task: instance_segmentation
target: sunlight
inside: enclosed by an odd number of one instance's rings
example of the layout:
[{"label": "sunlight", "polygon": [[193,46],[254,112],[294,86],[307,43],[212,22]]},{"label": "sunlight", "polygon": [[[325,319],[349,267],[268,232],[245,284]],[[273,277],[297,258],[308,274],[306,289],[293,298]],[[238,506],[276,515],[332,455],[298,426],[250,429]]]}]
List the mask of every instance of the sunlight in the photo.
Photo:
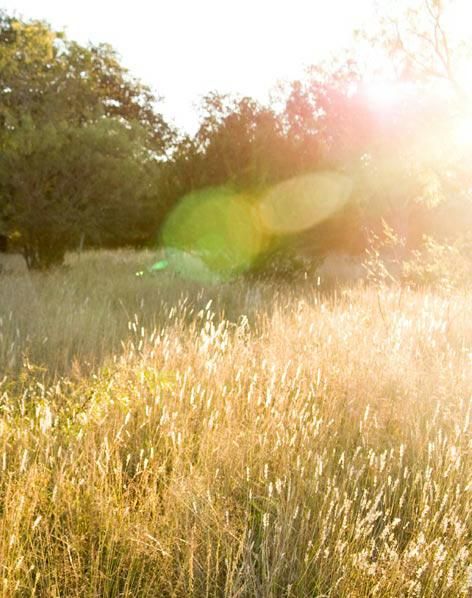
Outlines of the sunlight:
[{"label": "sunlight", "polygon": [[348,176],[332,171],[312,173],[288,179],[272,187],[264,194],[258,207],[259,218],[264,229],[272,234],[290,234],[309,229],[326,220],[344,206],[350,196],[352,189],[352,181]]},{"label": "sunlight", "polygon": [[388,113],[401,106],[405,106],[406,102],[413,102],[418,89],[414,82],[399,80],[376,80],[374,79],[365,83],[362,89],[364,95],[368,103],[373,110],[379,113]]},{"label": "sunlight", "polygon": [[461,148],[467,147],[468,148],[472,147],[472,114],[467,114],[460,117],[455,124],[453,131],[453,141],[455,145]]},{"label": "sunlight", "polygon": [[364,93],[372,107],[378,110],[388,110],[395,106],[401,98],[404,92],[403,87],[398,82],[390,81],[383,81],[379,80],[367,83],[364,88]]}]

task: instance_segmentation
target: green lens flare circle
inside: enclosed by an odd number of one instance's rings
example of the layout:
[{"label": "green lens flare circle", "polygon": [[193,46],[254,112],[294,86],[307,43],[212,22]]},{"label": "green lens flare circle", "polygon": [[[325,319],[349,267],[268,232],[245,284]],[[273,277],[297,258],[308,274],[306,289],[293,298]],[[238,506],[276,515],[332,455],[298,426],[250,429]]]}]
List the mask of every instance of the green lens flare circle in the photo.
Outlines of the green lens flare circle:
[{"label": "green lens flare circle", "polygon": [[172,269],[187,278],[200,281],[221,281],[228,280],[249,269],[260,253],[263,241],[263,234],[253,204],[248,196],[227,188],[209,188],[192,193],[184,197],[165,222],[160,239],[166,250],[166,257]]}]

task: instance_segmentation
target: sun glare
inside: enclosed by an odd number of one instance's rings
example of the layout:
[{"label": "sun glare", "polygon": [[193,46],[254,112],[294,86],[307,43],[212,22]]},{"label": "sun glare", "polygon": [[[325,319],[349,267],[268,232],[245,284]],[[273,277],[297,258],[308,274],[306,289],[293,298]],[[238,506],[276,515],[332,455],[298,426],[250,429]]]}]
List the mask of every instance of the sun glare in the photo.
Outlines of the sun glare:
[{"label": "sun glare", "polygon": [[378,110],[387,110],[393,107],[401,98],[403,91],[401,87],[397,82],[389,81],[372,81],[366,84],[364,92],[368,100],[372,107]]},{"label": "sun glare", "polygon": [[373,109],[380,112],[387,112],[400,104],[412,91],[412,86],[406,82],[382,80],[374,80],[367,82],[364,86],[364,94]]},{"label": "sun glare", "polygon": [[455,125],[453,129],[453,141],[455,145],[462,148],[464,147],[471,148],[472,146],[472,114],[468,114],[461,117],[457,120]]}]

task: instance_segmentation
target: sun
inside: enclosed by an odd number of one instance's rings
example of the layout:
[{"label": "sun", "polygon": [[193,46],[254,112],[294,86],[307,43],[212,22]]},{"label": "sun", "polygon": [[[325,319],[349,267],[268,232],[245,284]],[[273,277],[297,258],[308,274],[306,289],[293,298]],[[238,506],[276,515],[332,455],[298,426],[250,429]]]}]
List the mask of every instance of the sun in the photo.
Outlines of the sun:
[{"label": "sun", "polygon": [[363,92],[366,99],[371,108],[378,112],[389,112],[398,106],[414,93],[414,85],[406,81],[392,80],[374,80],[365,82],[363,88]]},{"label": "sun", "polygon": [[397,82],[377,80],[369,82],[365,85],[364,92],[369,103],[376,109],[386,109],[390,108],[396,104],[400,97],[399,86]]}]

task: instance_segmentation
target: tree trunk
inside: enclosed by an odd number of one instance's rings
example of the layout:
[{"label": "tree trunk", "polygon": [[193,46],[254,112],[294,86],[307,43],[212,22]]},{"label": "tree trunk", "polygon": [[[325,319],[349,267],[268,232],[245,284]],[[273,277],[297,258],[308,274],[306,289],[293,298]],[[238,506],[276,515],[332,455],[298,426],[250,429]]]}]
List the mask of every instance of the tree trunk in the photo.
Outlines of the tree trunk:
[{"label": "tree trunk", "polygon": [[63,265],[65,257],[65,249],[62,247],[51,245],[30,244],[23,247],[23,255],[29,270],[47,270],[53,267]]}]

